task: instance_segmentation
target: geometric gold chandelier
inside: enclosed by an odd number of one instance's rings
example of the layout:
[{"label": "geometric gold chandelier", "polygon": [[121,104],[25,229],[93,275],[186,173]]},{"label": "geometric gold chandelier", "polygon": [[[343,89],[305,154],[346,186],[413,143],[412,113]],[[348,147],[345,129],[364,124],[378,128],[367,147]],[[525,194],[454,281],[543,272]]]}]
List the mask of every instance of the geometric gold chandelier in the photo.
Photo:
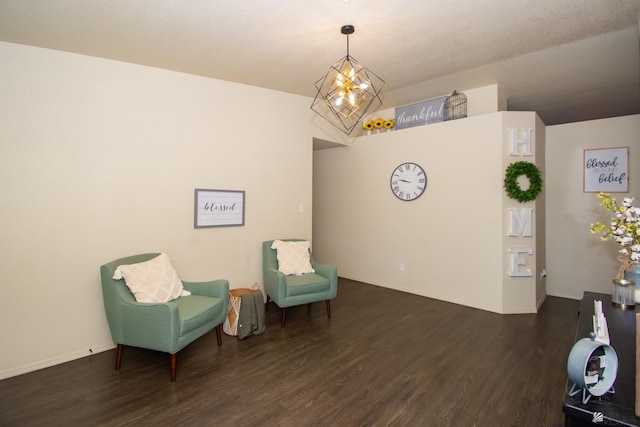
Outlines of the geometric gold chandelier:
[{"label": "geometric gold chandelier", "polygon": [[355,29],[353,25],[344,25],[341,29],[341,33],[347,35],[347,52],[346,56],[331,66],[327,74],[315,83],[317,94],[311,106],[313,110],[342,131],[349,135],[359,122],[367,115],[377,110],[382,104],[379,94],[385,83],[380,77],[349,55],[349,35],[354,33]]}]

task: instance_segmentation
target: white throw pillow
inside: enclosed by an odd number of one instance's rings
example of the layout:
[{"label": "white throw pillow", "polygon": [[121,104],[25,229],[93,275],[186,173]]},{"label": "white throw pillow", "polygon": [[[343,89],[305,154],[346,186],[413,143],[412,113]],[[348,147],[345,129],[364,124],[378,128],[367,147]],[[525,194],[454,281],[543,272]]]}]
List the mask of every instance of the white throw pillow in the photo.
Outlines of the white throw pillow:
[{"label": "white throw pillow", "polygon": [[118,280],[124,279],[126,284],[138,302],[150,303],[167,302],[175,299],[181,296],[186,296],[191,295],[189,291],[184,290],[182,282],[178,276],[170,261],[169,257],[164,253],[148,261],[129,265],[121,265],[117,267],[114,273],[113,279]]},{"label": "white throw pillow", "polygon": [[308,241],[287,241],[275,240],[270,248],[277,250],[278,270],[287,275],[298,275],[315,272],[311,265],[310,260],[309,249],[310,245]]}]

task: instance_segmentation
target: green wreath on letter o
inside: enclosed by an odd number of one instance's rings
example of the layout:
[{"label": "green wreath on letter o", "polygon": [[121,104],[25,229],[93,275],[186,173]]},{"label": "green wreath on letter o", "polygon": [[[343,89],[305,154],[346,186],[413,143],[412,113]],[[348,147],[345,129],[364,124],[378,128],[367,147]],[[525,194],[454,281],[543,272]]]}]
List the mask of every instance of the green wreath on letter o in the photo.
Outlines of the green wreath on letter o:
[{"label": "green wreath on letter o", "polygon": [[[540,172],[536,165],[530,162],[522,161],[518,161],[511,164],[507,167],[504,182],[504,187],[509,198],[522,202],[526,202],[534,200],[537,198],[542,189],[543,181],[541,177]],[[528,178],[530,185],[527,190],[522,190],[518,182],[518,176],[524,175]]]}]

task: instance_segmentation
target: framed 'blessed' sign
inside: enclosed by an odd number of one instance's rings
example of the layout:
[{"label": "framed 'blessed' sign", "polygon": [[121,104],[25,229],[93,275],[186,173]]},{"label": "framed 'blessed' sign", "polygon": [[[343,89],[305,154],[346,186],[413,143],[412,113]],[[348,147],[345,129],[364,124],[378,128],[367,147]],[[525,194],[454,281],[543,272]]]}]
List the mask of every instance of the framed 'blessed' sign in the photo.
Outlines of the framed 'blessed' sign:
[{"label": "framed 'blessed' sign", "polygon": [[194,228],[233,226],[244,226],[245,191],[231,190],[195,189],[195,205]]},{"label": "framed 'blessed' sign", "polygon": [[590,149],[584,149],[584,192],[628,192],[628,183],[629,179],[628,170],[628,159],[629,147],[618,147],[616,148]]}]

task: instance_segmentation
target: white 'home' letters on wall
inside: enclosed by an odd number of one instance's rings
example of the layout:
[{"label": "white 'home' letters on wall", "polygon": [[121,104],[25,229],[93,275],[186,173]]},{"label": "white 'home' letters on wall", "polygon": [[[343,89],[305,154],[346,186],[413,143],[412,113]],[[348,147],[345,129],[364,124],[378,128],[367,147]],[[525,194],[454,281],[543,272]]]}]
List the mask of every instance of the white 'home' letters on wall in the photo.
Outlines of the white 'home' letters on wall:
[{"label": "white 'home' letters on wall", "polygon": [[[532,208],[523,208],[521,214],[519,208],[509,208],[510,213],[511,227],[508,237],[521,236],[532,237],[531,225],[532,221]],[[531,143],[531,128],[510,128],[511,144],[511,149],[510,156],[532,156]],[[508,248],[511,255],[511,267],[509,272],[509,276],[516,277],[529,277],[534,275],[530,268],[525,268],[527,260],[519,255],[524,254],[533,255],[533,248],[529,247],[520,247],[518,248]]]},{"label": "white 'home' letters on wall", "polygon": [[[531,147],[531,128],[522,128],[518,129],[514,128],[510,128],[511,136],[511,156],[532,156]],[[519,147],[523,147],[523,151],[521,155],[520,152]]]},{"label": "white 'home' letters on wall", "polygon": [[509,273],[510,276],[519,277],[525,277],[532,276],[533,274],[532,270],[528,268],[524,268],[520,270],[519,266],[526,266],[526,259],[520,257],[520,254],[524,254],[533,255],[533,249],[529,247],[527,248],[520,248],[509,248],[509,252],[511,253],[511,269]]},{"label": "white 'home' letters on wall", "polygon": [[[532,208],[525,208],[521,210],[516,208],[509,208],[511,216],[511,229],[508,235],[511,236],[518,236],[518,235],[530,237],[532,236],[531,226],[532,218]],[[520,215],[520,210],[522,213]]]}]

